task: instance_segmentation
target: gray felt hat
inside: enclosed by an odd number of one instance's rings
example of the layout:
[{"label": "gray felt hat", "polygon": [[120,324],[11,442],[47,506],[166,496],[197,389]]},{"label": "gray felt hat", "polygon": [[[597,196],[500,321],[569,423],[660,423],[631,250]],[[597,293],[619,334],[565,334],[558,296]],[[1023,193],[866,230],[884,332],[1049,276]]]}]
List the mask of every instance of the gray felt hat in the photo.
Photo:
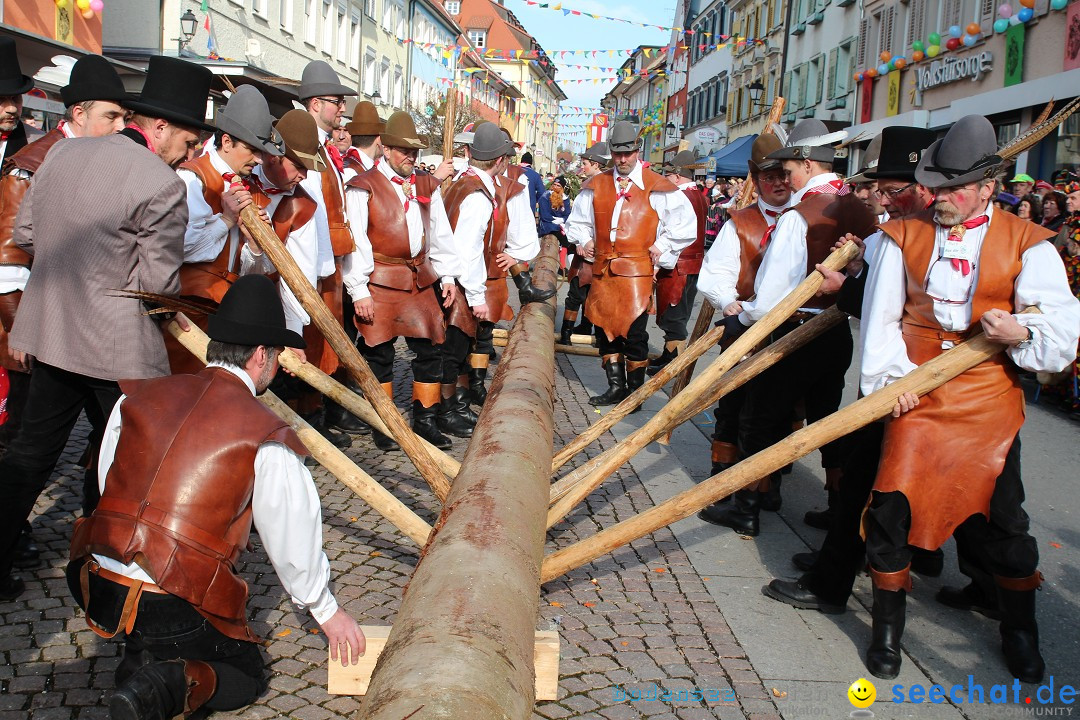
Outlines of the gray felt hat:
[{"label": "gray felt hat", "polygon": [[934,142],[922,155],[915,173],[915,181],[931,189],[953,187],[992,177],[1003,162],[997,154],[997,136],[993,126],[988,119],[979,115],[970,115],[962,118],[953,125],[942,139]]},{"label": "gray felt hat", "polygon": [[618,121],[613,125],[609,138],[609,146],[612,152],[629,152],[639,149],[639,137],[638,128],[632,123],[628,121]]},{"label": "gray felt hat", "polygon": [[499,127],[492,122],[483,122],[475,126],[472,140],[469,144],[470,153],[472,158],[483,161],[496,159],[507,154],[511,143]]},{"label": "gray felt hat", "polygon": [[319,60],[308,63],[304,68],[298,90],[298,96],[301,101],[318,96],[357,96],[358,92],[342,84],[337,74],[329,64],[324,61]]},{"label": "gray felt hat", "polygon": [[601,141],[593,145],[581,153],[581,157],[598,163],[603,166],[608,165],[611,161],[611,153],[607,141]]},{"label": "gray felt hat", "polygon": [[274,127],[274,117],[270,114],[267,101],[254,86],[245,84],[238,87],[216,119],[217,126],[220,131],[246,143],[256,149],[277,157],[281,156],[285,153],[281,137]]},{"label": "gray felt hat", "polygon": [[679,152],[672,158],[671,165],[671,172],[685,178],[693,179],[694,175],[694,169],[690,167],[697,163],[697,159],[695,153],[690,150],[684,150]]},{"label": "gray felt hat", "polygon": [[846,131],[842,131],[831,133],[821,120],[813,119],[806,119],[801,121],[796,125],[788,136],[785,146],[768,155],[768,159],[785,160],[810,160],[827,163],[832,163],[834,158],[835,150],[831,145],[844,140],[847,136]]}]

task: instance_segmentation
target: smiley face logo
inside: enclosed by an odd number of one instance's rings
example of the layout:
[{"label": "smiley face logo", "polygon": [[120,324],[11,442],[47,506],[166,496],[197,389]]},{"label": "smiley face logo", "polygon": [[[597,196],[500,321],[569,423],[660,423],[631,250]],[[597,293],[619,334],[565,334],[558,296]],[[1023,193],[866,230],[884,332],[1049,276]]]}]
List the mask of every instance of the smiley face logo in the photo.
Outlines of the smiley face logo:
[{"label": "smiley face logo", "polygon": [[872,705],[876,698],[876,690],[875,686],[864,678],[860,678],[848,687],[848,699],[855,708],[864,709]]}]

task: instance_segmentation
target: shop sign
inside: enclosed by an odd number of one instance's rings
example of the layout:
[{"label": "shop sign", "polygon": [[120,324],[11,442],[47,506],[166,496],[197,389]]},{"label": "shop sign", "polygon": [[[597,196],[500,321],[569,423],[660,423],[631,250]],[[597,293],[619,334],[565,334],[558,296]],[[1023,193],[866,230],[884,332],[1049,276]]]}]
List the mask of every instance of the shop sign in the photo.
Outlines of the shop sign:
[{"label": "shop sign", "polygon": [[989,50],[963,57],[950,57],[943,60],[933,60],[928,67],[917,69],[917,88],[919,92],[953,82],[969,78],[973,82],[978,81],[983,74],[992,70],[993,56]]},{"label": "shop sign", "polygon": [[720,134],[718,130],[710,127],[704,127],[695,131],[695,138],[699,143],[710,144],[715,144],[719,142]]}]

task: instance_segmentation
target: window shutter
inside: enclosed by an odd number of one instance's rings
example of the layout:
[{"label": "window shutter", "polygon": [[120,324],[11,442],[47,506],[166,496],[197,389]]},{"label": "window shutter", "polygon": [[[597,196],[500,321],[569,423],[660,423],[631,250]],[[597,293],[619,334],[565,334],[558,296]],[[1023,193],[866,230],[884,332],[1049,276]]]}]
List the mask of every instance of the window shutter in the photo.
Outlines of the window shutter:
[{"label": "window shutter", "polygon": [[828,59],[829,73],[827,85],[827,91],[828,95],[827,99],[832,100],[836,94],[838,48],[833,48],[829,53]]},{"label": "window shutter", "polygon": [[815,62],[816,70],[816,80],[815,103],[819,103],[823,98],[823,92],[826,69],[825,65],[826,57],[823,55],[819,55]]},{"label": "window shutter", "polygon": [[799,90],[800,106],[805,107],[810,105],[808,94],[809,65],[805,64],[800,67],[799,82],[800,85]]},{"label": "window shutter", "polygon": [[893,49],[894,40],[895,6],[891,6],[886,9],[882,20],[883,24],[883,34],[881,46],[881,51],[887,51],[891,53]]},{"label": "window shutter", "polygon": [[922,39],[925,13],[925,0],[910,0],[909,5],[909,12],[907,32],[907,41],[905,44],[905,50],[912,42]]},{"label": "window shutter", "polygon": [[961,0],[944,0],[943,28],[947,28],[953,25],[960,24]]},{"label": "window shutter", "polygon": [[989,35],[992,31],[995,18],[996,0],[980,0],[980,10],[979,21],[983,33]]},{"label": "window shutter", "polygon": [[857,61],[856,63],[857,67],[865,67],[866,63],[869,19],[863,18],[860,22],[858,42]]}]

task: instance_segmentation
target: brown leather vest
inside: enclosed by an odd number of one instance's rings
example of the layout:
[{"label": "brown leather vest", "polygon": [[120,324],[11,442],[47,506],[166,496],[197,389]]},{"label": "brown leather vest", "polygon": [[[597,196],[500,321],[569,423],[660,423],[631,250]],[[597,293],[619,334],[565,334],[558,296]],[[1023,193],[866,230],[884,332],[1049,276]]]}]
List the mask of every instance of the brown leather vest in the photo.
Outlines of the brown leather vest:
[{"label": "brown leather vest", "polygon": [[[806,276],[814,271],[816,266],[827,258],[836,242],[847,233],[851,233],[857,237],[864,238],[875,232],[877,218],[854,194],[836,195],[820,193],[806,197],[792,209],[803,217],[808,226],[806,237],[807,261]],[[836,304],[836,293],[808,299],[802,307],[825,309]]]},{"label": "brown leather vest", "polygon": [[[297,185],[291,195],[282,198],[270,220],[275,233],[283,244],[287,244],[289,235],[306,225],[313,217],[317,210],[317,203],[306,192],[301,186]],[[257,205],[264,207],[269,204],[269,198],[261,193],[255,195]]]},{"label": "brown leather vest", "polygon": [[489,202],[496,204],[496,211],[489,221],[487,230],[484,236],[484,259],[488,279],[504,278],[506,273],[499,269],[496,260],[497,255],[504,250],[506,242],[506,233],[509,221],[505,202],[516,193],[526,188],[515,182],[496,186],[495,197],[490,193],[480,178],[474,175],[465,175],[453,184],[443,198],[445,208],[452,227],[457,227],[461,205],[467,197],[475,192],[482,192]]},{"label": "brown leather vest", "polygon": [[[230,272],[230,266],[239,268],[239,254],[242,243],[237,243],[235,258],[230,258],[229,251],[230,243],[228,235],[221,250],[213,261],[182,264],[179,270],[181,286],[181,295],[205,298],[219,303],[225,293],[238,276],[235,272]],[[213,165],[209,155],[203,155],[181,164],[180,168],[192,172],[199,179],[203,189],[203,198],[215,214],[220,214],[222,210],[221,196],[225,191],[224,181],[221,174]]]},{"label": "brown leather vest", "polygon": [[733,222],[740,245],[740,269],[736,288],[738,301],[747,300],[753,296],[757,271],[762,261],[762,253],[761,242],[771,223],[762,213],[759,204],[755,204],[732,213],[729,219]]},{"label": "brown leather vest", "polygon": [[37,171],[49,150],[65,136],[59,129],[54,129],[37,140],[22,148],[3,163],[2,177],[0,177],[0,265],[11,265],[30,268],[33,257],[17,246],[14,241],[13,234],[15,219],[23,198],[30,187],[30,180],[11,175],[15,169],[23,170],[33,175]]},{"label": "brown leather vest", "polygon": [[699,273],[702,265],[705,252],[704,244],[705,240],[705,227],[708,210],[708,205],[702,193],[696,189],[696,185],[682,189],[695,212],[697,220],[697,235],[694,242],[680,253],[677,264],[679,272],[684,275],[694,275]]},{"label": "brown leather vest", "polygon": [[238,640],[259,641],[246,622],[247,585],[234,568],[242,550],[247,546],[251,525],[255,459],[259,446],[267,442],[280,442],[303,456],[308,452],[293,430],[253,396],[241,379],[220,368],[207,368],[195,375],[182,374],[147,380],[120,382],[124,394],[120,439],[102,498],[92,517],[76,524],[70,554],[73,562],[94,553],[125,563],[136,562],[166,591],[187,601],[219,631]]},{"label": "brown leather vest", "polygon": [[323,197],[328,219],[332,250],[335,257],[340,257],[350,254],[355,247],[350,227],[345,213],[342,180],[331,160],[325,146],[320,147],[319,153],[326,165],[321,174]]},{"label": "brown leather vest", "polygon": [[506,174],[509,178],[516,183],[521,184],[520,179],[525,173],[524,168],[518,165],[511,164],[507,166]]}]

